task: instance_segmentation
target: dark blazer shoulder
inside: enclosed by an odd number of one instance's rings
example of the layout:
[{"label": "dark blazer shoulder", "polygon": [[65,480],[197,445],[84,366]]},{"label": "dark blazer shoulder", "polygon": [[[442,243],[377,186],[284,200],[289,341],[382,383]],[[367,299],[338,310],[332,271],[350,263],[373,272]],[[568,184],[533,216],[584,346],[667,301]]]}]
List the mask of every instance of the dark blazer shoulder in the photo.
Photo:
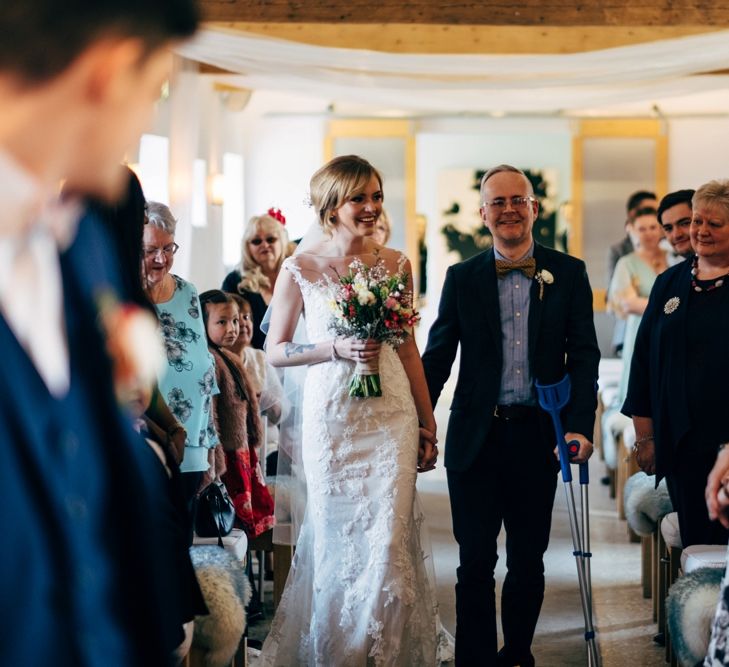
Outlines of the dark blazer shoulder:
[{"label": "dark blazer shoulder", "polygon": [[585,268],[585,262],[580,259],[563,252],[535,243],[534,255],[537,262],[541,261],[548,262],[554,265],[562,265],[577,269]]}]

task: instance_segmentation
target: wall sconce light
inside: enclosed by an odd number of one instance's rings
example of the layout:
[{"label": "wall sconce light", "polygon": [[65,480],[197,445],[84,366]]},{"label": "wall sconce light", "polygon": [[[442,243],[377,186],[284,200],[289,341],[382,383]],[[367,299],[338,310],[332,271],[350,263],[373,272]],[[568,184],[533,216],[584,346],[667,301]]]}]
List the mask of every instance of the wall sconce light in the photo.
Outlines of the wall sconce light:
[{"label": "wall sconce light", "polygon": [[209,195],[212,205],[218,206],[222,206],[224,201],[225,179],[224,174],[218,173],[219,174],[214,174],[209,177]]}]

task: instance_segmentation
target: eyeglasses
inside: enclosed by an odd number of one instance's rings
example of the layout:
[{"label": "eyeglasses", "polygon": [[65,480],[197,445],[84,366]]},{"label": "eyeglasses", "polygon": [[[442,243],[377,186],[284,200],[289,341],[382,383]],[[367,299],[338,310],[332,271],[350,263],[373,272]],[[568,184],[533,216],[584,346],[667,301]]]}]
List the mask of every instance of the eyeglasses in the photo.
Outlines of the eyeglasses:
[{"label": "eyeglasses", "polygon": [[665,232],[671,234],[675,227],[685,229],[690,227],[691,222],[691,218],[685,218],[679,220],[675,223],[662,224],[662,227]]},{"label": "eyeglasses", "polygon": [[267,244],[271,245],[278,241],[278,237],[270,236],[263,239],[257,237],[249,240],[252,245],[257,246],[261,245],[264,241],[264,239]]},{"label": "eyeglasses", "polygon": [[143,249],[142,253],[145,258],[150,259],[157,257],[160,252],[166,257],[170,257],[174,255],[179,249],[179,245],[175,243],[162,247],[146,248]]},{"label": "eyeglasses", "polygon": [[508,202],[513,209],[523,209],[531,202],[535,201],[535,198],[531,196],[516,196],[509,199],[501,197],[488,201],[483,202],[484,207],[488,206],[491,210],[498,211],[504,211]]}]

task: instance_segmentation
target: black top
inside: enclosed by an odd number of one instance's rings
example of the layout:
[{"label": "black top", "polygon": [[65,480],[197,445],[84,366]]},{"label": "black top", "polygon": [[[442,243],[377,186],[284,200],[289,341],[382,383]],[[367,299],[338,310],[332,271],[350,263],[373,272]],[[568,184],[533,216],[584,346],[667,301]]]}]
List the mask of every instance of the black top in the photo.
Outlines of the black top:
[{"label": "black top", "polygon": [[[697,292],[692,290],[689,297],[687,325],[686,380],[688,409],[691,426],[689,439],[693,446],[715,448],[719,443],[729,441],[729,424],[725,418],[716,418],[725,414],[726,406],[726,396],[724,391],[710,391],[711,387],[721,387],[729,376],[729,357],[726,353],[726,338],[717,331],[727,331],[726,325],[718,329],[718,318],[723,320],[729,303],[729,284],[710,291]],[[716,281],[698,281],[698,285],[705,289]]]},{"label": "black top", "polygon": [[691,287],[691,262],[682,262],[657,276],[637,334],[631,363],[629,385],[622,412],[628,416],[650,417],[653,421],[656,450],[656,475],[659,480],[674,469],[676,462],[675,452],[680,443],[706,441],[707,448],[729,439],[729,435],[722,425],[722,416],[726,411],[725,388],[729,362],[725,349],[729,331],[729,284],[708,292],[696,293]]},{"label": "black top", "polygon": [[234,270],[227,275],[222,285],[222,290],[227,292],[239,294],[250,303],[253,319],[253,326],[252,347],[263,350],[266,336],[260,328],[261,323],[268,307],[262,297],[259,293],[237,288],[242,278],[240,271]]}]

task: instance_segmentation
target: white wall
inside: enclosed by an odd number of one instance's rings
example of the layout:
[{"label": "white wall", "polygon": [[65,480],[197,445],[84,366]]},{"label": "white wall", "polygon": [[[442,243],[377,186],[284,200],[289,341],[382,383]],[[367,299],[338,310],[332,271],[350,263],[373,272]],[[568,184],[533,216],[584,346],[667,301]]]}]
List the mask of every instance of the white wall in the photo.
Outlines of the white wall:
[{"label": "white wall", "polygon": [[546,119],[453,119],[420,122],[417,138],[417,177],[416,199],[417,211],[427,217],[428,275],[428,291],[426,303],[421,309],[422,321],[420,328],[420,338],[425,334],[435,317],[443,279],[447,267],[459,259],[455,254],[448,254],[444,238],[440,231],[443,224],[437,196],[439,174],[444,170],[465,168],[482,170],[505,162],[521,168],[556,169],[557,175],[558,201],[568,200],[571,195],[571,133],[569,121]]},{"label": "white wall", "polygon": [[313,173],[323,164],[323,148],[327,121],[321,116],[267,115],[252,119],[246,130],[246,210],[248,217],[264,213],[271,207],[280,208],[287,220],[287,230],[291,239],[300,238],[314,220],[313,212],[306,202],[308,198],[309,181]]},{"label": "white wall", "polygon": [[[173,185],[187,182],[194,158],[207,160],[209,174],[222,173],[222,155],[228,151],[244,157],[244,177],[240,186],[244,196],[244,214],[240,222],[241,233],[249,217],[265,213],[271,206],[280,207],[287,219],[287,229],[292,239],[300,237],[314,218],[305,202],[310,177],[322,163],[326,117],[320,114],[294,115],[272,113],[271,108],[289,107],[306,110],[307,102],[298,103],[296,98],[264,93],[254,93],[248,105],[241,111],[228,104],[226,95],[215,89],[210,76],[196,76],[194,83],[184,71],[171,89],[169,98],[160,102],[150,133],[170,137],[170,178]],[[176,198],[171,196],[170,204],[179,221],[176,239],[182,246],[175,259],[174,271],[195,284],[201,291],[219,286],[230,267],[224,266],[222,260],[222,208],[211,204],[207,208],[207,227],[191,227],[184,186]],[[136,161],[136,155],[130,153],[130,161]]]},{"label": "white wall", "polygon": [[708,117],[706,118],[689,118],[673,119],[669,121],[669,191],[688,188],[696,188],[710,180],[729,178],[729,117]]}]

